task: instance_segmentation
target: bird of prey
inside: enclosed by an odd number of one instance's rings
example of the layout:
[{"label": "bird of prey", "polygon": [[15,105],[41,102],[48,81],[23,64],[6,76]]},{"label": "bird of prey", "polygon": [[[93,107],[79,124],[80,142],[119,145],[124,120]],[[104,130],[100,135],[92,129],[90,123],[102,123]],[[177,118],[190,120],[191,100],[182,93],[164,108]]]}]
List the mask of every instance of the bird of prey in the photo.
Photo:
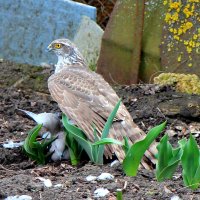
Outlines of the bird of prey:
[{"label": "bird of prey", "polygon": [[[119,99],[117,95],[110,85],[106,82],[102,76],[90,70],[80,52],[74,44],[67,39],[56,39],[47,47],[48,51],[52,51],[58,56],[58,61],[55,67],[55,73],[48,78],[48,87],[52,97],[58,104],[59,107],[65,115],[72,120],[73,120],[74,124],[83,130],[87,137],[90,141],[94,141],[93,124],[96,128],[99,136],[100,137],[104,126],[109,115],[111,113]],[[123,141],[123,136],[129,137],[128,138],[131,144],[144,138],[145,134],[133,121],[131,116],[124,105],[121,103],[109,133],[108,137]],[[108,158],[112,158],[114,153],[121,162],[124,158],[125,154],[121,146],[112,144],[113,145],[106,145],[105,148],[104,155]],[[155,163],[154,155],[156,151],[155,145],[150,148],[150,150],[145,152],[145,157],[141,164],[146,168],[150,168],[148,164],[152,162]]]}]

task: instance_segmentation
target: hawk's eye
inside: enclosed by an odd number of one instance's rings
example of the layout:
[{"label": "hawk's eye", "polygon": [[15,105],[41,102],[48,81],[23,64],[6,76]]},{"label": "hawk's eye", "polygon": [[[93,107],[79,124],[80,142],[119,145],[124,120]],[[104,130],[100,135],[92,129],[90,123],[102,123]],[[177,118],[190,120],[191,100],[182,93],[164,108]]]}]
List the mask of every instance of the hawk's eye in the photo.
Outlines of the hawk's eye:
[{"label": "hawk's eye", "polygon": [[54,46],[54,48],[59,49],[62,47],[62,44],[58,43],[55,43]]}]

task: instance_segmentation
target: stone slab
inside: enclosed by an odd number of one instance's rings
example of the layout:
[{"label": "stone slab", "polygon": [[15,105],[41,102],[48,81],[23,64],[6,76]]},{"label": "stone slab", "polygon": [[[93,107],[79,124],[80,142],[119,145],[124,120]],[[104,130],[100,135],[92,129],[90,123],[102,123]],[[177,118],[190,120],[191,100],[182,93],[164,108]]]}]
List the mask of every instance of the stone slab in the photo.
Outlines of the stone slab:
[{"label": "stone slab", "polygon": [[144,0],[128,0],[126,1],[122,0],[118,0],[115,5],[114,9],[112,13],[104,34],[103,37],[100,55],[98,62],[97,68],[97,72],[103,75],[106,80],[111,83],[126,84],[130,84],[137,83],[138,79],[139,66],[140,62],[141,46],[142,40],[144,4]]},{"label": "stone slab", "polygon": [[87,63],[93,70],[96,66],[98,57],[100,52],[101,44],[102,37],[104,32],[100,26],[95,23],[97,22],[95,22],[88,17],[87,16],[83,16],[80,27],[75,36],[73,41],[77,46],[80,50],[86,60]]},{"label": "stone slab", "polygon": [[54,63],[57,58],[45,52],[46,47],[52,40],[64,37],[73,40],[75,34],[80,25],[81,20],[84,15],[89,16],[92,20],[96,20],[96,8],[75,2],[67,0],[6,0],[0,0],[0,19],[1,23],[0,36],[0,57],[4,59],[9,60],[20,63],[25,63],[33,65],[42,65],[45,63]]}]

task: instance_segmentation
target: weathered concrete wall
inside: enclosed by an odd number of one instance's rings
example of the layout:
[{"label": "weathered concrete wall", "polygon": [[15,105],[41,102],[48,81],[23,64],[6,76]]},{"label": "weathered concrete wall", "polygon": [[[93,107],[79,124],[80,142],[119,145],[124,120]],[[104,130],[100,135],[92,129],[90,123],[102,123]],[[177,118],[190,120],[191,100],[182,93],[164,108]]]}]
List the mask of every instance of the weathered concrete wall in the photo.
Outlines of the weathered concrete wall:
[{"label": "weathered concrete wall", "polygon": [[89,65],[91,69],[95,70],[96,66],[100,51],[102,38],[104,32],[98,24],[92,20],[85,16],[83,16],[79,29],[76,34],[73,41],[80,50],[86,60],[87,64]]},{"label": "weathered concrete wall", "polygon": [[103,36],[100,54],[97,66],[97,72],[103,75],[106,80],[111,83],[115,82],[119,84],[132,84],[137,83],[138,79],[138,74],[140,61],[141,47],[142,36],[143,26],[144,0],[118,0],[116,3],[110,19],[106,27],[105,32]]},{"label": "weathered concrete wall", "polygon": [[46,47],[51,41],[55,39],[64,37],[72,40],[80,24],[82,16],[85,15],[89,17],[94,20],[96,19],[96,8],[88,6],[67,0],[0,0],[0,19],[1,23],[0,38],[0,57],[9,60],[21,63],[26,63],[34,65],[41,65],[44,63],[48,63],[55,62],[56,57],[52,58],[52,55],[45,52]]}]

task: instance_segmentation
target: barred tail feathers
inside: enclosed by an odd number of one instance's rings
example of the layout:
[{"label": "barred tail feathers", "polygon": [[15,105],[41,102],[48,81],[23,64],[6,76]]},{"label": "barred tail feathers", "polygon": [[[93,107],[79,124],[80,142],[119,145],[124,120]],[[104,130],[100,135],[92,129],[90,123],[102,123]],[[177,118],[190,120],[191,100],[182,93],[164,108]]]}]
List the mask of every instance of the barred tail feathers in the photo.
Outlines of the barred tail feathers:
[{"label": "barred tail feathers", "polygon": [[[143,139],[146,135],[143,131],[136,126],[132,120],[127,121],[126,119],[126,121],[116,122],[114,122],[111,129],[110,128],[110,133],[113,133],[108,137],[113,136],[111,137],[120,141],[123,141],[123,136],[124,136],[128,137],[130,144],[130,145],[134,143]],[[155,164],[156,160],[155,159],[156,149],[156,145],[154,142],[146,152],[141,162],[141,163],[144,168],[148,169],[152,168],[150,166],[151,164]],[[118,158],[121,163],[125,157],[125,154],[123,149],[122,146],[116,145],[112,145],[114,150],[114,152]]]}]

